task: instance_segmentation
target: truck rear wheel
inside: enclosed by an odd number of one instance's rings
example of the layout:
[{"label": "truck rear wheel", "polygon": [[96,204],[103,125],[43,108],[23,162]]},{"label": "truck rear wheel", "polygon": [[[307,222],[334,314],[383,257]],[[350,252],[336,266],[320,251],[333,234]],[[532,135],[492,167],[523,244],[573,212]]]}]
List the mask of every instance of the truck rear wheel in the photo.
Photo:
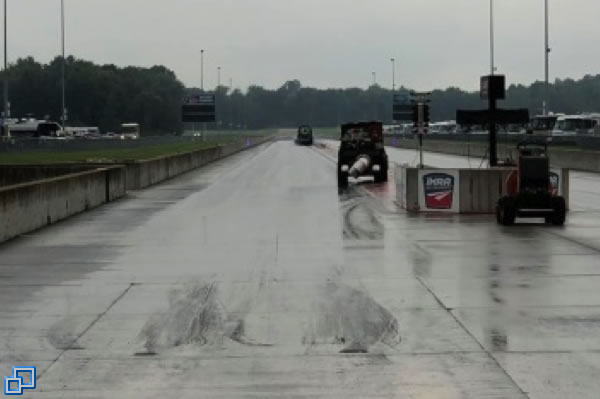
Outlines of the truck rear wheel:
[{"label": "truck rear wheel", "polygon": [[566,203],[563,197],[558,196],[552,198],[552,203],[553,213],[549,220],[552,225],[557,226],[563,226],[566,220]]},{"label": "truck rear wheel", "polygon": [[379,171],[381,172],[376,172],[374,175],[374,179],[375,183],[383,183],[388,181],[388,176],[387,171]]},{"label": "truck rear wheel", "polygon": [[348,187],[348,172],[344,172],[339,169],[338,170],[338,188],[343,189],[349,188]]},{"label": "truck rear wheel", "polygon": [[516,215],[516,204],[515,199],[511,197],[506,196],[501,198],[498,202],[496,209],[497,223],[506,226],[510,226],[515,223]]}]

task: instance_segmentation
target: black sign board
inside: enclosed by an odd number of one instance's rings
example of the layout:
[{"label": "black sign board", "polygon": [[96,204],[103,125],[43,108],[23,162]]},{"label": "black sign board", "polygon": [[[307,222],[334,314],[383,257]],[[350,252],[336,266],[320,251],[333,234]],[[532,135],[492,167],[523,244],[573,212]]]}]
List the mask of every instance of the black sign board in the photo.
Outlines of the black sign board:
[{"label": "black sign board", "polygon": [[505,75],[489,75],[481,77],[481,87],[480,94],[482,99],[492,99],[496,100],[505,98]]},{"label": "black sign board", "polygon": [[182,106],[182,122],[216,122],[216,105],[215,96],[212,94],[196,94],[185,97]]},{"label": "black sign board", "polygon": [[497,109],[493,111],[487,110],[457,110],[456,117],[457,124],[462,125],[488,125],[492,120],[501,125],[506,124],[525,124],[529,123],[529,109],[516,109],[512,110],[508,109]]},{"label": "black sign board", "polygon": [[393,100],[393,121],[412,121],[413,117],[413,108],[407,95],[399,94],[395,94]]},{"label": "black sign board", "polygon": [[489,152],[490,166],[494,167],[498,165],[497,148],[497,124],[524,124],[529,122],[529,111],[525,109],[518,109],[510,110],[497,108],[497,99],[505,99],[505,76],[501,75],[490,75],[481,77],[481,97],[488,101],[488,110],[475,110],[471,111],[457,110],[456,118],[458,125],[480,125],[489,126]]}]

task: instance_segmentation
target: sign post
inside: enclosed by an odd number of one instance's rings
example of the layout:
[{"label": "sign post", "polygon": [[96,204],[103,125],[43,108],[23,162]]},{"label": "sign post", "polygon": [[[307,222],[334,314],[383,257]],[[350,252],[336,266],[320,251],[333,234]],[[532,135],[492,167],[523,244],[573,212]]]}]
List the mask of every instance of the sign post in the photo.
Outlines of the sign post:
[{"label": "sign post", "polygon": [[428,131],[430,119],[430,107],[428,103],[430,102],[429,97],[432,94],[428,92],[411,92],[412,101],[412,111],[414,127],[418,136],[419,158],[420,156],[419,168],[424,169],[423,152],[423,135],[427,133]]},{"label": "sign post", "polygon": [[458,125],[489,125],[489,159],[490,167],[498,166],[497,145],[497,124],[501,123],[506,124],[515,123],[524,124],[529,123],[529,109],[522,109],[506,110],[497,108],[497,100],[505,98],[505,75],[488,75],[481,78],[480,94],[482,99],[488,100],[488,109],[468,111],[464,110],[457,110],[456,120]]}]

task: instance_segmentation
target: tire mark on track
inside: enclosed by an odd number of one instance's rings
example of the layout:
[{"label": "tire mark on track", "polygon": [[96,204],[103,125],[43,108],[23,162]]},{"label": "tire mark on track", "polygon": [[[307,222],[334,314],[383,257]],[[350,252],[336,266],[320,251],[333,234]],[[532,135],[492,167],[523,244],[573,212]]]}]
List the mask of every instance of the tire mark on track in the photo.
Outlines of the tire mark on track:
[{"label": "tire mark on track", "polygon": [[106,315],[120,300],[124,298],[133,287],[139,285],[135,283],[130,283],[124,291],[115,298],[104,311],[97,316],[81,333],[77,335],[75,339],[66,348],[61,351],[58,355],[50,364],[47,368],[39,373],[38,379],[42,380],[41,379],[67,352],[76,348],[76,346],[83,336],[84,336]]}]

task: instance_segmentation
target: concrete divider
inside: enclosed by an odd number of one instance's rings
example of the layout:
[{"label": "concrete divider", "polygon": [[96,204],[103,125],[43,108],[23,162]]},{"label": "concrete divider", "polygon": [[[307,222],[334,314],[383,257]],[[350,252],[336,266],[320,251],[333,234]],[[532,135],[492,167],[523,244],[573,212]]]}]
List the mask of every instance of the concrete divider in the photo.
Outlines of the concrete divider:
[{"label": "concrete divider", "polygon": [[75,173],[96,169],[96,166],[76,165],[46,165],[42,166],[38,165],[2,165],[0,168],[0,187],[19,184],[39,180]]},{"label": "concrete divider", "polygon": [[[504,183],[511,172],[515,171],[515,168],[471,169],[437,169],[429,167],[422,169],[405,165],[397,165],[395,170],[397,193],[397,202],[402,208],[410,212],[437,212],[471,214],[481,213],[486,214],[494,213],[498,201],[504,194]],[[565,198],[568,210],[569,204],[569,169],[553,170],[557,177],[558,193]]]},{"label": "concrete divider", "polygon": [[126,171],[124,166],[112,166],[40,180],[0,188],[0,243],[7,240],[43,227],[124,196],[126,192]]},{"label": "concrete divider", "polygon": [[242,142],[214,147],[181,154],[166,156],[148,160],[132,162],[126,164],[127,170],[127,190],[136,190],[145,188],[203,166],[236,153],[265,143],[272,140],[272,137],[265,137],[261,138],[249,138]]},{"label": "concrete divider", "polygon": [[242,142],[148,160],[117,165],[87,164],[43,165],[12,165],[0,166],[0,243],[16,237],[125,196],[127,190],[140,189],[156,184],[212,162],[272,140],[272,136],[261,138],[249,138]]}]

